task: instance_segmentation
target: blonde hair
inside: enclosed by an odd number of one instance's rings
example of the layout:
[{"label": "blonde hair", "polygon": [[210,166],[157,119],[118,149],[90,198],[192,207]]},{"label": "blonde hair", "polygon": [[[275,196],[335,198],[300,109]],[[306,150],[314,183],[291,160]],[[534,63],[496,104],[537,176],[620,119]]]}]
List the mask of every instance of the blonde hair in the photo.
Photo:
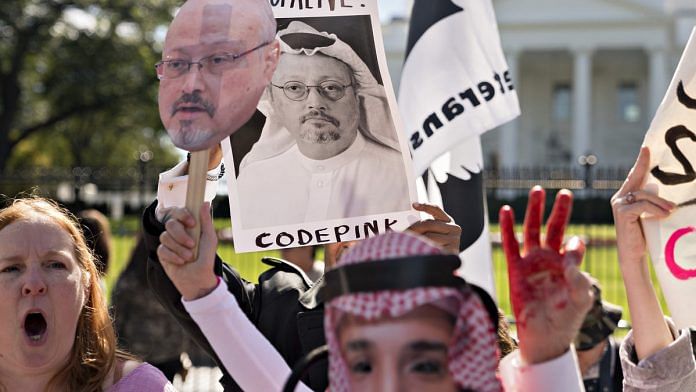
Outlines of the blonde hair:
[{"label": "blonde hair", "polygon": [[[131,359],[131,356],[117,349],[115,333],[108,312],[105,298],[99,283],[99,277],[93,256],[86,244],[85,238],[75,218],[71,213],[54,202],[40,197],[31,197],[16,200],[9,206],[0,211],[0,230],[14,222],[37,216],[52,220],[68,233],[74,245],[74,254],[83,276],[82,282],[86,291],[86,303],[79,315],[73,347],[67,363],[49,382],[47,390],[66,388],[71,391],[101,391],[101,387],[117,359]],[[4,389],[0,384],[0,391]]]}]

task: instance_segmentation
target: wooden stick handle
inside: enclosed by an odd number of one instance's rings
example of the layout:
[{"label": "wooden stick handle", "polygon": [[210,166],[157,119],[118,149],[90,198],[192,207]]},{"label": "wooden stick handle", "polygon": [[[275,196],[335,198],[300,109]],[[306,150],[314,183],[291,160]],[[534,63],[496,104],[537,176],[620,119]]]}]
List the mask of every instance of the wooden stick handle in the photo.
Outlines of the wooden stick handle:
[{"label": "wooden stick handle", "polygon": [[204,201],[206,179],[210,150],[205,150],[192,152],[190,159],[188,173],[189,177],[186,198],[186,208],[194,217],[196,224],[193,228],[189,230],[189,234],[193,237],[196,243],[193,251],[194,259],[198,258],[198,250],[200,239],[201,228],[200,223],[200,208]]}]

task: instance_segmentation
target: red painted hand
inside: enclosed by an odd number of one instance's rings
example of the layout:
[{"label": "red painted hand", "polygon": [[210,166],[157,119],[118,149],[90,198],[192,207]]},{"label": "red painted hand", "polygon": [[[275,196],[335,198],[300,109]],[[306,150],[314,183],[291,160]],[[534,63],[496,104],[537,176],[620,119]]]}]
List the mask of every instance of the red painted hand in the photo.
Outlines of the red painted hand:
[{"label": "red painted hand", "polygon": [[523,231],[524,237],[524,247],[521,255],[514,231],[514,214],[510,206],[503,206],[499,214],[503,246],[507,261],[512,306],[518,326],[521,355],[524,361],[531,364],[551,360],[567,351],[591,305],[590,281],[578,268],[584,254],[584,244],[577,237],[573,238],[561,249],[565,229],[569,218],[572,205],[572,192],[562,189],[558,194],[551,214],[547,223],[547,232],[545,241],[541,241],[541,230],[545,200],[545,191],[538,186],[530,190]]}]

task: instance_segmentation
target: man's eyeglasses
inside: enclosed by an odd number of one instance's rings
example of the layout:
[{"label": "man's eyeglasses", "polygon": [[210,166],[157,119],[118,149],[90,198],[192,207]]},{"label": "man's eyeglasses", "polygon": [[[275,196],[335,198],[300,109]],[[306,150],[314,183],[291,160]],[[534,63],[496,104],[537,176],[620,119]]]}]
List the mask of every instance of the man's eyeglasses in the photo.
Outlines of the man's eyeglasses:
[{"label": "man's eyeglasses", "polygon": [[338,81],[330,80],[326,80],[317,85],[307,85],[301,82],[295,81],[289,81],[281,86],[270,83],[274,87],[282,89],[286,97],[291,100],[298,101],[304,100],[308,97],[310,88],[316,88],[321,95],[333,101],[337,101],[344,97],[346,88],[351,87],[353,84],[344,85]]},{"label": "man's eyeglasses", "polygon": [[271,41],[267,41],[253,48],[238,54],[226,53],[217,53],[204,57],[197,61],[190,61],[182,59],[162,60],[155,64],[158,80],[177,78],[187,73],[193,64],[197,64],[199,69],[205,69],[209,74],[216,75],[220,75],[225,71],[234,67],[237,60],[256,50],[261,48],[271,43]]}]

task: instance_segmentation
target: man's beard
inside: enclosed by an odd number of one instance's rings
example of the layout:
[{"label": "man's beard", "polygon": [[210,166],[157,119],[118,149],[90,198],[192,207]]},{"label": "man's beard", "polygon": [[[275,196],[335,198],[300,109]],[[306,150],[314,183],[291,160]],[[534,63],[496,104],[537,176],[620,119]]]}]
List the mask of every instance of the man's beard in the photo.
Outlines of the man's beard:
[{"label": "man's beard", "polygon": [[174,130],[174,133],[168,132],[172,137],[174,144],[178,147],[193,150],[200,150],[208,147],[206,145],[215,134],[212,130],[198,126],[191,120],[179,120],[179,129]]},{"label": "man's beard", "polygon": [[[332,116],[315,109],[313,109],[300,117],[301,126],[299,136],[303,140],[310,143],[319,144],[327,144],[339,140],[341,137],[341,133],[339,129],[340,125],[340,121]],[[312,120],[321,121],[321,126],[312,123]]]},{"label": "man's beard", "polygon": [[310,125],[302,127],[299,135],[300,139],[310,143],[319,144],[327,144],[341,139],[341,134],[337,128],[317,128]]}]

